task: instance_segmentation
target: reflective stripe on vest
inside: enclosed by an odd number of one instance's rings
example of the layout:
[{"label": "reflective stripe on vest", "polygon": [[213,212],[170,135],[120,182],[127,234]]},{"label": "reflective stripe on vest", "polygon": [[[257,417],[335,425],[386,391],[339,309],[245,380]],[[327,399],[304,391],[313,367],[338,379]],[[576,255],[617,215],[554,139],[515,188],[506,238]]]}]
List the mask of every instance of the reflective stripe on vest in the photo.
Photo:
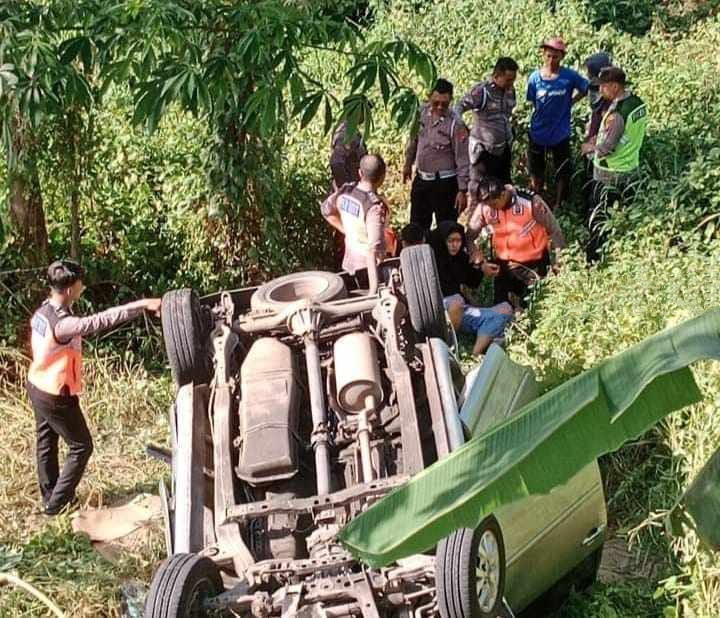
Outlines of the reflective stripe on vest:
[{"label": "reflective stripe on vest", "polygon": [[606,135],[606,125],[611,113],[619,113],[624,119],[624,130],[623,134],[614,150],[602,159],[596,158],[595,165],[599,168],[613,172],[626,173],[637,169],[639,165],[639,155],[645,134],[647,122],[647,111],[644,102],[635,95],[631,95],[619,102],[616,108],[607,111],[602,120],[597,140],[598,145],[602,144]]},{"label": "reflective stripe on vest", "polygon": [[35,313],[31,321],[31,342],[33,357],[28,373],[28,381],[42,391],[54,395],[76,395],[80,393],[82,381],[82,339],[78,336],[66,343],[59,342],[55,339],[54,328],[59,320],[55,309],[50,303],[46,302]]},{"label": "reflective stripe on vest", "polygon": [[492,209],[487,206],[483,206],[483,218],[493,227],[493,246],[495,254],[499,259],[526,263],[542,259],[547,251],[549,240],[547,232],[534,218],[532,210],[532,201],[514,194],[512,205],[506,209],[502,210]]}]

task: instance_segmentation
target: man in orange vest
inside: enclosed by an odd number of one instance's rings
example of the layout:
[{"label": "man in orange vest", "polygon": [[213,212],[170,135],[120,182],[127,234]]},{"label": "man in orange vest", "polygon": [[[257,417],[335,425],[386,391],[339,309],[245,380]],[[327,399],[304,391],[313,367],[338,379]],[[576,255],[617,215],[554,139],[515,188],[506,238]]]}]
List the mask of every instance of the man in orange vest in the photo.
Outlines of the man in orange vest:
[{"label": "man in orange vest", "polygon": [[546,275],[550,261],[551,249],[561,249],[565,247],[565,239],[550,209],[541,197],[533,192],[522,190],[493,178],[485,178],[480,184],[477,191],[478,205],[469,216],[467,237],[474,261],[482,263],[485,258],[475,245],[475,240],[482,230],[490,231],[493,260],[499,268],[494,276],[494,304],[511,300],[510,295],[515,294],[522,300],[527,294],[529,286]]},{"label": "man in orange vest", "polygon": [[[75,490],[80,481],[93,450],[93,443],[79,404],[78,396],[82,386],[82,337],[108,329],[142,314],[145,309],[158,314],[162,300],[158,298],[143,299],[82,318],[73,315],[71,309],[73,303],[79,299],[85,287],[82,282],[84,271],[80,265],[70,259],[52,262],[48,269],[50,295],[33,315],[31,322],[31,342],[33,359],[28,372],[27,390],[35,415],[37,439],[36,451],[39,483],[45,514],[55,515],[76,501]],[[61,473],[58,464],[58,437],[63,438],[68,447],[68,454]]]}]

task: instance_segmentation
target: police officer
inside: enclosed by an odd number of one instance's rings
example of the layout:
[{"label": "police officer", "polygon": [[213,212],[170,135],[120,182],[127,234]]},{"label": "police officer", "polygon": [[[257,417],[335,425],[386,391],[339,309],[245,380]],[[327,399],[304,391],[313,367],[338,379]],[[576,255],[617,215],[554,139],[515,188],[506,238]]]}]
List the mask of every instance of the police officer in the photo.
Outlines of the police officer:
[{"label": "police officer", "polygon": [[[526,296],[530,285],[548,273],[551,249],[561,249],[565,247],[565,239],[550,209],[540,196],[530,191],[522,190],[493,178],[486,178],[479,184],[477,199],[479,203],[468,223],[468,240],[474,250],[474,240],[483,229],[487,228],[492,234],[493,261],[498,267],[494,269],[483,268],[485,273],[494,277],[494,304],[515,300],[510,295],[516,295],[520,300]],[[483,265],[484,257],[475,252],[472,260]]]},{"label": "police officer", "polygon": [[330,161],[329,161],[333,179],[333,191],[350,182],[358,182],[359,178],[358,170],[361,158],[368,153],[361,134],[357,131],[354,136],[349,135],[347,122],[343,121],[338,127],[333,136],[331,150]]},{"label": "police officer", "polygon": [[385,258],[385,228],[388,209],[385,200],[376,193],[384,181],[386,172],[385,162],[379,155],[369,154],[360,159],[359,170],[360,181],[356,183],[346,183],[325,200],[321,206],[321,214],[334,228],[345,235],[345,250],[342,265],[343,269],[353,274],[381,261]]},{"label": "police officer", "polygon": [[461,117],[467,110],[472,110],[474,118],[469,140],[469,155],[470,159],[469,200],[473,200],[479,181],[486,176],[496,177],[505,183],[511,183],[512,149],[513,134],[511,124],[511,117],[516,104],[516,95],[514,84],[519,66],[512,58],[502,57],[497,60],[491,78],[476,84],[456,105],[455,112]]},{"label": "police officer", "polygon": [[591,211],[588,222],[591,236],[587,249],[587,258],[592,261],[599,259],[599,251],[604,241],[604,224],[608,216],[608,208],[614,204],[631,201],[633,194],[633,188],[639,166],[639,155],[645,136],[647,121],[647,110],[643,100],[626,89],[626,75],[620,67],[611,66],[603,69],[599,74],[600,92],[602,98],[611,103],[600,124],[595,144],[584,147],[585,153],[592,153],[594,166],[594,185]]},{"label": "police officer", "polygon": [[411,190],[411,205],[410,220],[429,230],[434,213],[437,224],[444,220],[457,220],[457,216],[466,206],[469,167],[468,144],[468,130],[462,119],[450,108],[453,92],[453,84],[444,79],[438,79],[427,103],[420,109],[419,133],[409,140],[406,147],[403,182],[411,179],[413,164],[416,168]]},{"label": "police officer", "polygon": [[[140,315],[145,310],[159,313],[161,302],[159,298],[143,299],[82,318],[72,315],[72,304],[80,298],[85,287],[83,283],[84,271],[77,263],[70,260],[52,262],[47,273],[51,294],[33,315],[31,322],[31,342],[33,359],[28,372],[27,390],[35,415],[37,439],[37,470],[45,515],[54,515],[76,500],[75,490],[82,477],[88,460],[93,450],[93,443],[79,404],[79,396],[82,386],[82,337],[108,329]],[[68,453],[61,473],[58,462],[58,440],[60,436],[68,446]]]}]

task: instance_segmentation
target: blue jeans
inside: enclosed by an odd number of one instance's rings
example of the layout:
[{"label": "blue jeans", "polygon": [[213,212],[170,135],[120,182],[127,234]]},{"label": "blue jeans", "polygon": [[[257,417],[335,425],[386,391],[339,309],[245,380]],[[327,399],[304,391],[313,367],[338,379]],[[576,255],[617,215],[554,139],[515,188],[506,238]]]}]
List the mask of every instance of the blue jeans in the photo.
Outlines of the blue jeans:
[{"label": "blue jeans", "polygon": [[475,335],[484,335],[493,338],[502,337],[507,326],[513,320],[513,313],[507,314],[501,313],[490,308],[483,308],[465,304],[464,299],[461,295],[457,294],[444,298],[444,304],[446,308],[455,302],[462,302],[464,305],[463,315],[460,330]]}]

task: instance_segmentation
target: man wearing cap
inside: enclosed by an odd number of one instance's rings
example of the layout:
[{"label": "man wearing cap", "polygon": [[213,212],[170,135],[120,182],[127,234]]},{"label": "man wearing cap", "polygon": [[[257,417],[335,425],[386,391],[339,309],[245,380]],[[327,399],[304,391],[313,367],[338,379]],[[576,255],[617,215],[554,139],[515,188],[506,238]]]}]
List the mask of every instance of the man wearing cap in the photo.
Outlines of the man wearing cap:
[{"label": "man wearing cap", "polygon": [[469,199],[472,203],[479,181],[486,176],[493,176],[509,184],[511,180],[512,150],[513,134],[511,124],[511,117],[516,104],[516,95],[514,85],[519,65],[513,59],[508,57],[502,57],[497,60],[491,78],[474,85],[470,91],[459,101],[454,110],[461,117],[467,110],[472,110],[474,119],[469,140],[470,170],[469,175]]},{"label": "man wearing cap", "polygon": [[633,180],[637,177],[639,165],[639,155],[645,135],[647,122],[647,109],[642,99],[626,89],[626,75],[620,67],[611,66],[603,69],[599,75],[600,93],[603,98],[611,103],[601,122],[595,145],[585,150],[593,154],[595,184],[592,201],[593,207],[589,219],[591,237],[587,250],[588,260],[598,260],[599,250],[604,241],[603,225],[607,218],[607,208],[618,202],[631,200]]},{"label": "man wearing cap", "polygon": [[593,179],[593,152],[601,121],[603,117],[610,107],[611,101],[608,101],[601,96],[599,90],[599,72],[612,64],[609,54],[601,51],[591,55],[585,60],[584,65],[589,78],[588,98],[591,114],[586,127],[586,132],[583,144],[581,146],[581,151],[584,156],[585,176],[583,191],[586,207],[589,208],[594,184]]},{"label": "man wearing cap", "polygon": [[411,205],[410,220],[426,229],[430,228],[434,214],[437,223],[444,220],[457,220],[458,215],[466,206],[466,195],[469,171],[468,130],[462,119],[450,108],[453,92],[453,84],[444,79],[438,79],[428,101],[420,110],[418,135],[410,138],[406,146],[403,174],[404,183],[411,178],[413,165],[416,169],[411,190]]},{"label": "man wearing cap", "polygon": [[571,106],[588,93],[588,82],[577,72],[560,64],[566,53],[566,44],[560,37],[554,37],[545,41],[541,46],[543,58],[543,66],[532,73],[528,81],[527,92],[527,99],[533,106],[534,110],[531,118],[529,136],[528,160],[532,189],[537,192],[544,190],[547,155],[551,152],[556,171],[557,182],[555,208],[558,208],[567,196],[571,175],[571,158],[570,149],[571,127]]},{"label": "man wearing cap", "polygon": [[[33,316],[31,322],[32,362],[28,370],[27,389],[35,416],[37,439],[36,447],[37,471],[45,515],[55,515],[76,501],[75,490],[80,481],[93,450],[92,439],[80,407],[78,397],[82,388],[82,338],[114,327],[141,314],[146,310],[156,313],[160,312],[161,298],[152,298],[139,300],[85,317],[76,317],[72,312],[72,306],[80,297],[85,288],[83,283],[84,271],[80,265],[71,260],[59,260],[50,265],[47,272],[50,294]],[[58,463],[58,444],[60,436],[68,446],[67,456],[61,472]]]}]

